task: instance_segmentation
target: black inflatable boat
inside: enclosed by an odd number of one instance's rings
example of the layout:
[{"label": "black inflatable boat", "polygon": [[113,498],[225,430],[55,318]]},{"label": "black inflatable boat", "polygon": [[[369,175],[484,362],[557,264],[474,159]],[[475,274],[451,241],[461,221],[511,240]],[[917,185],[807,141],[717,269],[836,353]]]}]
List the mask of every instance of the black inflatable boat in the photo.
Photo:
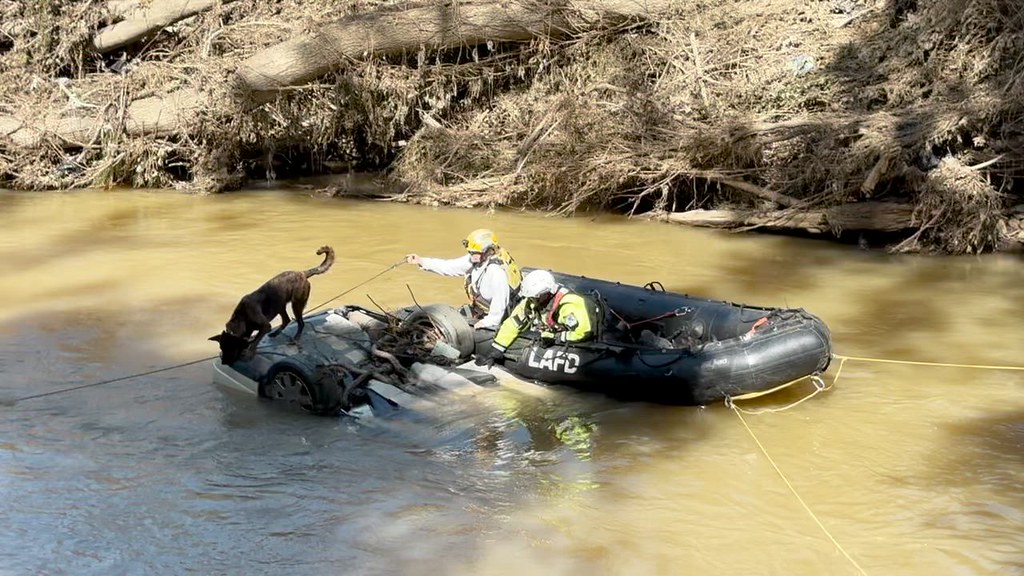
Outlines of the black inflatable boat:
[{"label": "black inflatable boat", "polygon": [[831,360],[830,332],[824,322],[802,309],[767,308],[705,299],[665,291],[657,282],[642,287],[554,272],[558,282],[579,293],[590,294],[604,304],[602,330],[596,342],[542,348],[535,333],[525,333],[507,351],[503,368],[523,378],[601,391],[617,397],[681,404],[706,404],[747,393],[768,390],[800,378],[825,372]]}]

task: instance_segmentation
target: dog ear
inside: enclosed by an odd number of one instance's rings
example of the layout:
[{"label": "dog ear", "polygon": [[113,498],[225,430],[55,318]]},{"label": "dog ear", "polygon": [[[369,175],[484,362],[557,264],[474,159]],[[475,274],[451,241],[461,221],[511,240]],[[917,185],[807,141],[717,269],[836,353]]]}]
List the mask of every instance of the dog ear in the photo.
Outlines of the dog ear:
[{"label": "dog ear", "polygon": [[220,342],[222,334],[218,334],[216,335],[211,337],[207,340],[213,341]]}]

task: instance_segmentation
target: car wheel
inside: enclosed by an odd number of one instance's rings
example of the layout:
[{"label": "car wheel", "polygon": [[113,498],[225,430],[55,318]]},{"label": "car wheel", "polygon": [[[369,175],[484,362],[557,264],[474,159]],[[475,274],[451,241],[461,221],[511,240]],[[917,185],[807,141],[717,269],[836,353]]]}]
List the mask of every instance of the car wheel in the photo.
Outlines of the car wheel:
[{"label": "car wheel", "polygon": [[276,364],[268,371],[261,389],[261,396],[276,402],[281,402],[301,411],[315,415],[330,416],[337,415],[341,408],[342,400],[342,391],[335,380],[330,378],[312,378],[299,368],[289,364]]},{"label": "car wheel", "polygon": [[473,329],[462,315],[454,307],[444,304],[430,304],[413,310],[402,322],[402,330],[425,329],[437,328],[444,342],[456,349],[459,353],[461,358],[468,358],[474,351],[475,347]]}]

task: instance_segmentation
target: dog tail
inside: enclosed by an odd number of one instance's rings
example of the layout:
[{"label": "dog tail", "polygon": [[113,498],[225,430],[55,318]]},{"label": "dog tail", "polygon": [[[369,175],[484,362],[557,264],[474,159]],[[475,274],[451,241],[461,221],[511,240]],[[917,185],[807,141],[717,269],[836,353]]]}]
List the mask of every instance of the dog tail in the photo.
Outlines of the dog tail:
[{"label": "dog tail", "polygon": [[318,249],[317,254],[326,254],[326,255],[323,261],[319,266],[309,269],[304,272],[305,277],[307,278],[311,276],[324,273],[331,267],[335,259],[335,254],[333,249],[329,246],[325,245]]}]

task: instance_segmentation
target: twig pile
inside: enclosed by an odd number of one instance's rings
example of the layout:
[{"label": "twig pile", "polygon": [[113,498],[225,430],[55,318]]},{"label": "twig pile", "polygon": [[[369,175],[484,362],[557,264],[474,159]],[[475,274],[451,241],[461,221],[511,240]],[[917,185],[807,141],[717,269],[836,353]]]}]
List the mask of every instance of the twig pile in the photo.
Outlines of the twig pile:
[{"label": "twig pile", "polygon": [[[94,46],[99,30],[152,3],[141,0],[56,0],[49,2],[0,1],[0,185],[23,189],[122,185],[212,191],[232,189],[251,179],[356,169],[387,170],[398,200],[435,204],[531,207],[563,214],[592,208],[654,213],[721,207],[753,213],[791,214],[880,201],[912,208],[896,250],[939,250],[958,254],[997,249],[1014,240],[1023,246],[1024,106],[1024,4],[1014,0],[768,0],[679,2],[671,12],[602,28],[591,25],[601,17],[566,1],[567,26],[529,42],[495,42],[430,53],[425,50],[357,59],[308,85],[284,89],[275,100],[253,108],[228,80],[238,64],[262,49],[312,31],[343,16],[412,6],[403,2],[320,0],[225,0],[119,48],[100,52]],[[171,94],[184,87],[202,93],[208,103],[188,117],[188,126],[175,134],[128,136],[126,109],[141,98]],[[63,123],[101,119],[70,142],[53,137],[55,110]],[[457,16],[464,3],[437,5]],[[20,129],[21,146],[4,141]],[[843,234],[838,222],[825,222],[833,234]],[[39,129],[38,143],[22,128]]]}]

